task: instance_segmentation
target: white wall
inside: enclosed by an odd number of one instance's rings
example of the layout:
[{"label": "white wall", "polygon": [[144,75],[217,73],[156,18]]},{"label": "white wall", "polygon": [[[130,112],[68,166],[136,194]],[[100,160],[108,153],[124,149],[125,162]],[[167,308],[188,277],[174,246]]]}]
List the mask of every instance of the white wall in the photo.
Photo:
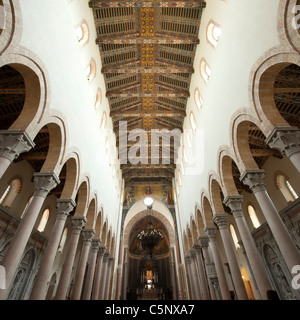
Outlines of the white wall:
[{"label": "white wall", "polygon": [[[88,0],[64,0],[46,0],[42,1],[28,0],[21,0],[22,23],[23,31],[21,41],[21,45],[31,50],[42,62],[46,67],[49,78],[47,79],[50,90],[49,98],[50,110],[58,110],[67,120],[67,144],[68,148],[75,147],[80,150],[82,160],[80,164],[80,170],[82,177],[86,172],[91,178],[90,192],[96,191],[98,198],[98,205],[103,204],[104,210],[104,215],[108,217],[114,232],[116,231],[119,211],[120,193],[116,187],[115,177],[112,176],[113,166],[105,162],[105,142],[106,132],[100,132],[100,124],[103,111],[109,116],[109,108],[108,101],[105,96],[105,86],[104,79],[101,73],[101,62],[99,48],[95,43],[96,35],[92,9],[88,7]],[[75,32],[76,28],[84,18],[87,22],[89,27],[90,37],[88,43],[81,47],[78,44]],[[91,58],[95,59],[97,72],[96,77],[90,84],[86,79],[86,70]],[[102,103],[98,111],[94,109],[94,100],[99,87],[102,92]],[[107,131],[112,128],[112,121],[108,116]]]}]

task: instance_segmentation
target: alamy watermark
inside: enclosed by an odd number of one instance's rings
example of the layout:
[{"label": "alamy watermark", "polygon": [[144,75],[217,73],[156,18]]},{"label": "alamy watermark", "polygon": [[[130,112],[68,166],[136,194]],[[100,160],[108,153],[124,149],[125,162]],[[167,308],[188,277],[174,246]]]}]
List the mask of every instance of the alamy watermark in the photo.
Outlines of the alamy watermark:
[{"label": "alamy watermark", "polygon": [[6,289],[6,274],[4,266],[1,266],[0,264],[0,289]]},{"label": "alamy watermark", "polygon": [[293,289],[297,290],[300,289],[300,265],[296,265],[292,268],[291,272],[293,276],[294,275],[292,279],[292,284],[291,282]]},{"label": "alamy watermark", "polygon": [[292,13],[295,15],[292,20],[292,26],[295,30],[299,30],[300,28],[300,5],[295,5],[292,9]]},{"label": "alamy watermark", "polygon": [[98,141],[105,144],[106,152],[105,154],[99,150],[96,156],[98,163],[108,163],[113,165],[118,158],[121,164],[140,165],[174,165],[179,165],[183,162],[185,166],[185,175],[199,175],[203,172],[204,164],[204,130],[200,129],[195,130],[195,132],[191,129],[184,129],[183,132],[178,129],[169,130],[165,129],[154,129],[148,130],[137,128],[130,130],[127,121],[119,121],[119,133],[118,150],[116,147],[117,143],[115,134],[112,129],[103,129],[102,142]]}]

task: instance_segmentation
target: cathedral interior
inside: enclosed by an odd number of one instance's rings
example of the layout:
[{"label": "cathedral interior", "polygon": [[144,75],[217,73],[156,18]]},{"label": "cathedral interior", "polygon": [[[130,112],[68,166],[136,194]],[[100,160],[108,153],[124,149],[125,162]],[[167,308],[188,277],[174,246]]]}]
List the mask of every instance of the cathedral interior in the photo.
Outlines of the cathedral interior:
[{"label": "cathedral interior", "polygon": [[300,0],[250,0],[223,0],[94,0],[0,0],[0,300],[295,300],[300,299]]}]

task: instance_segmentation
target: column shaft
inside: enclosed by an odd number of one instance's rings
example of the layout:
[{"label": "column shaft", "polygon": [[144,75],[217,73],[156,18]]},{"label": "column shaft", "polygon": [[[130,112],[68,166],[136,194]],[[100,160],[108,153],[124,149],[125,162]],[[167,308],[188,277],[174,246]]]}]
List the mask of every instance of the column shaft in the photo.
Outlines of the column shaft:
[{"label": "column shaft", "polygon": [[74,201],[70,199],[57,199],[57,215],[55,223],[52,230],[51,235],[49,239],[48,244],[41,262],[30,297],[31,300],[41,300],[45,299],[45,297],[54,261],[58,248],[66,220],[69,214],[73,209],[75,205]]},{"label": "column shaft", "polygon": [[[34,173],[35,192],[29,206],[28,207],[25,214],[18,227],[11,242],[3,259],[0,264],[5,268],[6,272],[6,288],[8,288],[14,276],[16,270],[19,264],[26,246],[39,214],[42,206],[46,197],[52,189],[56,186],[59,181],[55,174],[41,173]],[[5,299],[7,289],[5,290],[0,290],[0,300]]]},{"label": "column shaft", "polygon": [[200,282],[201,296],[202,300],[210,300],[208,288],[208,284],[203,263],[201,252],[201,248],[199,244],[194,244],[193,247],[195,251],[196,249],[196,257],[197,261],[199,278]]},{"label": "column shaft", "polygon": [[217,225],[220,231],[221,236],[230,269],[233,282],[237,296],[237,300],[248,300],[248,298],[246,290],[237,261],[232,244],[231,239],[228,228],[228,222],[227,224],[228,219],[227,214],[218,214],[214,216],[214,221]]},{"label": "column shaft", "polygon": [[102,271],[101,282],[99,294],[99,300],[104,300],[105,289],[107,278],[107,271],[108,265],[109,253],[105,253],[103,259]]},{"label": "column shaft", "polygon": [[92,300],[98,300],[99,296],[100,287],[101,277],[102,270],[103,256],[105,252],[105,246],[100,246],[98,252],[98,259],[96,267],[96,270],[94,279],[94,283],[92,291]]},{"label": "column shaft", "polygon": [[87,262],[88,257],[91,245],[92,237],[93,237],[95,233],[93,229],[84,229],[82,232],[83,240],[83,244],[79,261],[75,278],[72,295],[72,300],[80,300],[84,278]]},{"label": "column shaft", "polygon": [[281,218],[278,212],[268,194],[266,188],[264,184],[264,170],[248,170],[240,177],[244,184],[248,185],[253,192],[262,210],[267,221],[271,231],[276,241],[284,259],[291,273],[292,268],[296,265],[300,265],[300,254],[288,231]]},{"label": "column shaft", "polygon": [[91,298],[91,292],[95,273],[96,261],[97,255],[101,241],[100,239],[93,239],[92,241],[89,258],[88,263],[88,270],[87,274],[84,288],[83,293],[82,300],[90,300]]},{"label": "column shaft", "polygon": [[259,289],[261,295],[263,299],[267,299],[267,291],[272,289],[268,276],[266,272],[264,264],[260,255],[255,245],[254,241],[244,217],[242,209],[242,196],[229,196],[223,201],[231,210],[235,219],[246,253]]},{"label": "column shaft", "polygon": [[72,232],[69,245],[67,254],[64,262],[62,271],[60,277],[55,299],[58,300],[66,300],[67,292],[69,287],[72,270],[73,265],[76,252],[81,231],[87,220],[83,217],[72,217]]},{"label": "column shaft", "polygon": [[209,238],[209,245],[211,249],[217,274],[220,287],[221,294],[223,300],[231,300],[231,298],[227,282],[222,264],[221,258],[219,252],[217,245],[216,238],[216,231],[217,231],[216,227],[206,227],[204,231],[206,232]]}]

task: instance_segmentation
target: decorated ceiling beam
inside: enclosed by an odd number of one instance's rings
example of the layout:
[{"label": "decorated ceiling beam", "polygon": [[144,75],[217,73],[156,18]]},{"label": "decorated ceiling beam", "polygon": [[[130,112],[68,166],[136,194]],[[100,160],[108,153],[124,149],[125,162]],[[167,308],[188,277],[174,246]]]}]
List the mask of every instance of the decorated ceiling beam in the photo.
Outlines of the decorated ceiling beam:
[{"label": "decorated ceiling beam", "polygon": [[205,1],[201,0],[187,1],[128,1],[108,0],[100,0],[96,1],[90,1],[89,3],[89,7],[92,8],[96,8],[119,7],[125,7],[144,8],[151,7],[149,8],[162,7],[167,7],[196,8],[203,8],[207,7]]},{"label": "decorated ceiling beam", "polygon": [[152,44],[199,44],[199,39],[195,37],[187,36],[186,37],[182,36],[171,36],[165,35],[167,36],[152,36],[150,37],[132,36],[125,37],[121,36],[112,36],[108,37],[98,36],[96,40],[96,44]]},{"label": "decorated ceiling beam", "polygon": [[24,95],[26,93],[26,89],[24,88],[9,88],[5,89],[0,89],[0,94],[8,94],[6,95],[20,94]]},{"label": "decorated ceiling beam", "polygon": [[187,98],[191,95],[190,94],[188,91],[184,92],[148,92],[150,93],[138,91],[123,92],[119,92],[115,90],[113,91],[108,91],[106,92],[106,96],[107,98],[112,97],[140,97],[144,98],[151,97],[155,98],[158,97],[183,97]]},{"label": "decorated ceiling beam", "polygon": [[115,73],[149,73],[153,74],[158,73],[168,74],[179,73],[194,73],[194,68],[189,66],[185,67],[179,67],[175,66],[165,67],[155,66],[151,67],[137,66],[133,66],[129,69],[130,68],[122,66],[116,67],[118,66],[110,67],[112,66],[107,66],[102,68],[101,72],[104,74]]},{"label": "decorated ceiling beam", "polygon": [[160,112],[158,111],[149,113],[133,111],[134,112],[123,112],[111,114],[111,116],[113,116],[116,118],[139,117],[184,117],[184,115],[176,112]]}]

